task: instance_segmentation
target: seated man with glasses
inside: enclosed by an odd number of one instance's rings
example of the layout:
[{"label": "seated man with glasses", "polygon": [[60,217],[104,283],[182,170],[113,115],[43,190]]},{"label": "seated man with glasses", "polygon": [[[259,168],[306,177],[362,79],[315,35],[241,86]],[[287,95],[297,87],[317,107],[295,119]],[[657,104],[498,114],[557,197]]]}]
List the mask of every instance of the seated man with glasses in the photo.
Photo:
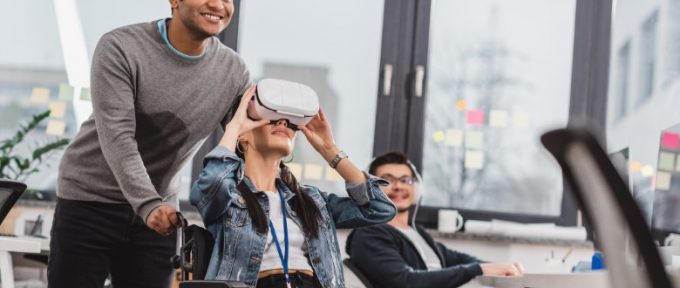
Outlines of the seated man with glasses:
[{"label": "seated man with glasses", "polygon": [[446,248],[443,244],[436,242],[421,226],[415,226],[409,208],[418,202],[417,188],[420,178],[415,168],[404,154],[396,152],[390,152],[375,158],[370,165],[369,173],[387,180],[390,184],[382,188],[385,193],[397,207],[397,215],[389,223],[356,229],[348,237],[346,249],[351,261],[375,287],[459,287],[479,275],[510,276],[521,276],[524,270],[520,264],[485,263],[475,257]]}]

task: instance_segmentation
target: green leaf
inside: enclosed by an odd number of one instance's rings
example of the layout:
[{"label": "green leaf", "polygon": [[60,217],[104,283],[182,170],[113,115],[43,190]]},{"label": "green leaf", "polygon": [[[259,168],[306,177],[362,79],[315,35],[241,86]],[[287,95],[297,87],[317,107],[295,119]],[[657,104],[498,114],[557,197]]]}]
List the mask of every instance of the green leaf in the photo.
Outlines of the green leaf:
[{"label": "green leaf", "polygon": [[69,140],[67,139],[60,139],[56,141],[54,141],[36,149],[33,151],[32,156],[33,160],[42,161],[42,157],[52,151],[64,148],[65,146],[69,144]]}]

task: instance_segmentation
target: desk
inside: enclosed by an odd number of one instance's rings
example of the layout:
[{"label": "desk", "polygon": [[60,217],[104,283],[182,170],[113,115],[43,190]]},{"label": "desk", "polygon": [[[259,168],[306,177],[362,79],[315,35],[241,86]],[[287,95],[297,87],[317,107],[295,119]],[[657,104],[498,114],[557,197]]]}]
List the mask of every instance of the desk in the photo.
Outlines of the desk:
[{"label": "desk", "polygon": [[1,288],[14,288],[14,272],[11,253],[41,253],[41,251],[49,251],[49,240],[31,237],[8,237],[0,236],[0,274]]},{"label": "desk", "polygon": [[477,278],[480,284],[491,287],[502,288],[570,288],[576,287],[583,288],[595,288],[610,287],[607,272],[600,272],[575,273],[563,274],[526,274],[522,277],[510,277],[482,276]]}]

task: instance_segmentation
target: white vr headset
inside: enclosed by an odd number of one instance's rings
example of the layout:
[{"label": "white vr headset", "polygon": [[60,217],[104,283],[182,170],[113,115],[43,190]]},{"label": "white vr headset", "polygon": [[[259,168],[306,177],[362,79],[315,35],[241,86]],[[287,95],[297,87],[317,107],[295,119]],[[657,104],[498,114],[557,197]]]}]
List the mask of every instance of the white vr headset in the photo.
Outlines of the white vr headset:
[{"label": "white vr headset", "polygon": [[279,120],[284,119],[288,121],[289,127],[294,130],[298,130],[297,126],[306,124],[312,120],[315,115],[319,112],[319,103],[317,95],[314,90],[307,86],[299,83],[289,81],[274,79],[263,79],[257,82],[255,96],[250,102],[248,108],[248,116],[255,120],[268,119],[273,123]]}]

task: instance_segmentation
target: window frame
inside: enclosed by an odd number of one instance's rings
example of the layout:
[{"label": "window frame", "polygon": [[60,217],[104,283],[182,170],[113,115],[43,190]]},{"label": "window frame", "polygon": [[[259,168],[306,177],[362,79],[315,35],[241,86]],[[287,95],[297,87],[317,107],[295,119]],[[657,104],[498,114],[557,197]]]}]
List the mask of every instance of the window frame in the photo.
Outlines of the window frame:
[{"label": "window frame", "polygon": [[[568,126],[589,126],[603,146],[605,146],[606,126],[606,107],[608,83],[612,0],[597,1],[577,0],[576,5],[572,72]],[[402,34],[411,39],[410,64],[409,70],[399,72],[408,76],[399,78],[402,82],[396,84],[406,95],[399,99],[392,100],[399,110],[408,109],[408,116],[392,114],[379,116],[384,117],[391,116],[392,125],[403,123],[402,119],[407,119],[405,126],[400,126],[406,137],[401,140],[387,137],[391,141],[375,147],[373,152],[376,156],[391,150],[404,151],[419,169],[422,169],[425,103],[427,96],[426,73],[423,78],[423,97],[415,97],[415,82],[418,69],[427,71],[430,16],[432,0],[417,0],[412,2],[410,9],[415,16],[401,18],[405,21],[411,21]],[[576,226],[581,224],[577,205],[565,181],[560,216],[544,216],[540,215],[477,210],[457,209],[465,219],[486,220],[496,219],[526,223],[537,223],[552,222],[562,226]],[[447,207],[421,206],[416,222],[430,228],[436,227],[438,210]],[[385,136],[376,132],[376,144],[380,141],[379,136]],[[390,126],[387,131],[396,129]]]}]

